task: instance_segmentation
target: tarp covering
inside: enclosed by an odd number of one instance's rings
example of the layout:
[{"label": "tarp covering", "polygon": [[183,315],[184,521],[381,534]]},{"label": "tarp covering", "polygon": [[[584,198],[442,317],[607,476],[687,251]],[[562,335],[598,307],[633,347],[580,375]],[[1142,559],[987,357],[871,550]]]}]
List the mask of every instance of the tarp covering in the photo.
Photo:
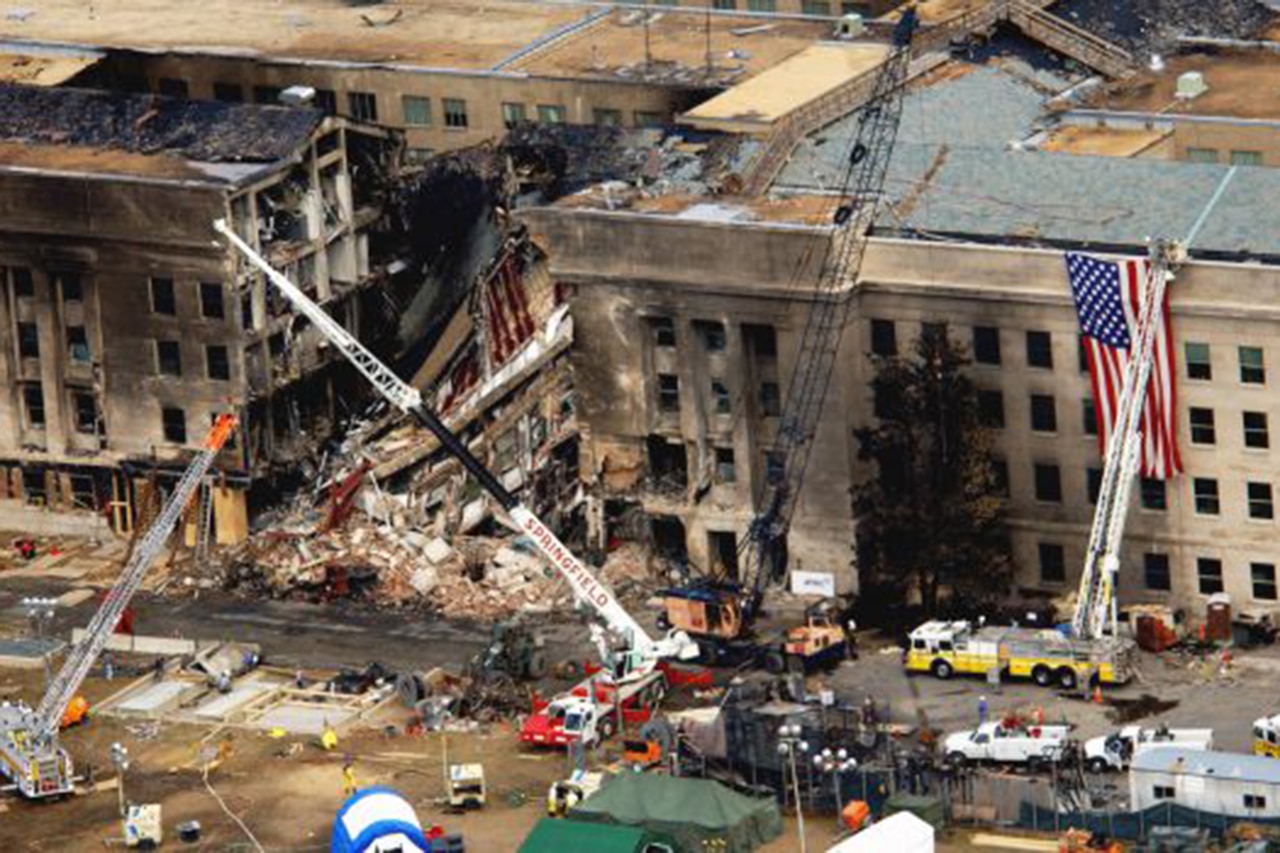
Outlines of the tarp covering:
[{"label": "tarp covering", "polygon": [[907,793],[898,793],[888,798],[884,804],[883,815],[887,817],[900,812],[909,812],[931,825],[936,829],[941,829],[945,822],[945,808],[941,799],[937,797],[911,794]]},{"label": "tarp covering", "polygon": [[331,853],[426,853],[430,849],[414,809],[401,795],[390,788],[376,786],[358,791],[344,803],[337,813],[331,838]]},{"label": "tarp covering", "polygon": [[646,846],[653,843],[664,844],[674,850],[675,842],[667,837],[638,827],[542,818],[519,848],[519,853],[570,853],[574,851],[590,851],[594,853],[643,853]]},{"label": "tarp covering", "polygon": [[747,853],[779,836],[782,831],[781,819],[775,800],[746,797],[714,781],[673,777],[654,774],[624,774],[614,779],[570,813],[570,820],[639,826],[671,836],[683,850],[704,850],[716,844],[727,853]]},{"label": "tarp covering", "polygon": [[935,828],[910,812],[902,811],[870,826],[827,850],[827,853],[878,853],[885,850],[894,853],[932,853],[935,849]]}]

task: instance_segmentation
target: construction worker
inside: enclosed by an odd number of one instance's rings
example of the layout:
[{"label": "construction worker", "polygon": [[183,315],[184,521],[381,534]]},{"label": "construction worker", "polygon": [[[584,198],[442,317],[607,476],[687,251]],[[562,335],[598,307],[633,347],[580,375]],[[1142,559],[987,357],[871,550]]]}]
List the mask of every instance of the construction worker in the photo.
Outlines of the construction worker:
[{"label": "construction worker", "polygon": [[979,726],[983,725],[987,721],[988,711],[988,702],[986,694],[980,696],[978,703]]},{"label": "construction worker", "polygon": [[354,768],[354,758],[348,755],[344,758],[344,762],[342,767],[343,793],[344,797],[348,798],[357,793],[358,789]]},{"label": "construction worker", "polygon": [[335,730],[325,721],[324,728],[320,740],[321,747],[326,751],[333,751],[338,746],[338,738]]}]

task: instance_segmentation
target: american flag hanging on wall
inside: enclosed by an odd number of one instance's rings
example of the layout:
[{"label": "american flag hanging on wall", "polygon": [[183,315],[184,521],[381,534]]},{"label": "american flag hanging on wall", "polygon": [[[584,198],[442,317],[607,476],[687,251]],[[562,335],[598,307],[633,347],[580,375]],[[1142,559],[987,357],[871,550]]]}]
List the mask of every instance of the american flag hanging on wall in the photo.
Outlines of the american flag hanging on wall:
[{"label": "american flag hanging on wall", "polygon": [[[1148,262],[1144,259],[1107,260],[1076,253],[1066,254],[1068,275],[1079,319],[1092,384],[1100,448],[1105,457],[1106,443],[1112,433],[1132,344],[1136,340],[1142,290],[1146,285]],[[1177,440],[1176,379],[1175,358],[1166,289],[1162,323],[1154,347],[1154,361],[1140,424],[1143,439],[1141,471],[1148,478],[1167,479],[1183,470]]]}]

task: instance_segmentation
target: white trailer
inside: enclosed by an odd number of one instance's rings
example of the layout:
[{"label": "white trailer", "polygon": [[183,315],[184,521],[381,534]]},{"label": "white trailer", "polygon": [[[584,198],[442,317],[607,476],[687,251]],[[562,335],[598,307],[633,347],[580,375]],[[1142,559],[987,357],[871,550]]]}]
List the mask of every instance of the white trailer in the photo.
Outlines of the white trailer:
[{"label": "white trailer", "polygon": [[1195,750],[1208,750],[1213,748],[1213,729],[1173,729],[1166,726],[1147,728],[1131,725],[1110,734],[1089,739],[1084,746],[1086,765],[1090,771],[1096,773],[1126,770],[1135,757],[1151,749],[1171,747],[1175,746]]},{"label": "white trailer", "polygon": [[1065,725],[1037,725],[1010,728],[999,722],[987,722],[975,729],[953,733],[945,738],[943,753],[949,763],[959,765],[974,762],[992,762],[1006,764],[1023,764],[1033,767],[1058,761],[1065,750],[1070,728]]},{"label": "white trailer", "polygon": [[1212,814],[1253,819],[1280,819],[1280,762],[1262,756],[1190,749],[1183,746],[1149,750],[1133,759],[1129,773],[1131,808],[1138,812],[1158,806],[1180,806]]}]

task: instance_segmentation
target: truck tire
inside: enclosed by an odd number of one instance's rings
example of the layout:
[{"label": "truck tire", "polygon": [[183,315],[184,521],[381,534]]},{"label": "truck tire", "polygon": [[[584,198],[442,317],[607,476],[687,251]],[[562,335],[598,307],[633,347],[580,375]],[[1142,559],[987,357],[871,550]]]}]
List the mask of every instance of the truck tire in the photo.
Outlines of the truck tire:
[{"label": "truck tire", "polygon": [[1035,683],[1042,687],[1047,687],[1051,685],[1053,681],[1053,674],[1048,666],[1042,664],[1037,666],[1033,669],[1032,676]]},{"label": "truck tire", "polygon": [[719,662],[720,656],[718,647],[714,642],[706,641],[695,641],[699,651],[698,661],[707,666],[716,666]]},{"label": "truck tire", "polygon": [[1026,766],[1029,773],[1037,775],[1043,772],[1046,761],[1044,757],[1037,755],[1027,757]]},{"label": "truck tire", "polygon": [[1077,686],[1078,680],[1077,672],[1069,667],[1062,667],[1056,673],[1058,685],[1065,690],[1073,690]]},{"label": "truck tire", "polygon": [[597,727],[598,735],[598,740],[602,740],[607,739],[613,735],[614,731],[614,722],[611,715],[601,718]]},{"label": "truck tire", "polygon": [[957,751],[949,753],[946,757],[946,764],[954,768],[964,768],[968,763],[968,758],[964,753]]},{"label": "truck tire", "polygon": [[949,680],[954,673],[954,667],[947,661],[939,659],[934,661],[930,668],[931,673],[937,678],[941,680]]},{"label": "truck tire", "polygon": [[547,657],[544,650],[538,649],[531,652],[527,665],[527,676],[531,679],[540,679],[546,675],[548,667]]},{"label": "truck tire", "polygon": [[1101,774],[1105,773],[1109,770],[1110,766],[1106,760],[1100,757],[1094,757],[1087,760],[1087,766],[1088,771],[1095,774]]},{"label": "truck tire", "polygon": [[786,658],[781,651],[775,650],[768,650],[764,656],[764,666],[767,672],[774,675],[780,675],[787,671],[787,662]]}]

